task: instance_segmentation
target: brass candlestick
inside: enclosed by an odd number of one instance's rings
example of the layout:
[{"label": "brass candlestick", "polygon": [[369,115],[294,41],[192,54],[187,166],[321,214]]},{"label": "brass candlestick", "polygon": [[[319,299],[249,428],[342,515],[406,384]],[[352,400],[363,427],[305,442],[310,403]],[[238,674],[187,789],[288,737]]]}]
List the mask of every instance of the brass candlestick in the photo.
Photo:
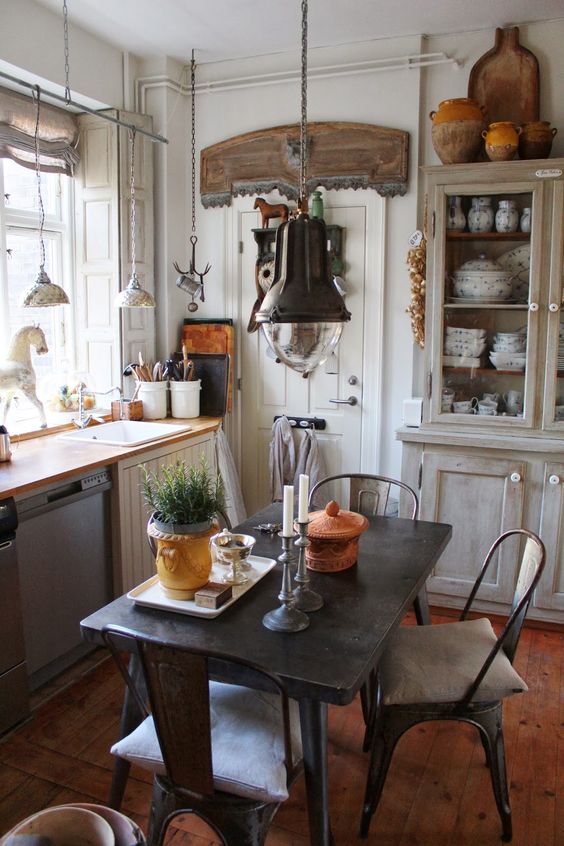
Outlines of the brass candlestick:
[{"label": "brass candlestick", "polygon": [[290,632],[302,631],[309,626],[309,619],[306,614],[296,608],[294,597],[291,587],[290,563],[296,559],[291,551],[293,537],[286,537],[281,535],[283,551],[277,560],[283,564],[282,586],[278,597],[281,603],[280,607],[265,614],[262,621],[265,627],[273,631]]},{"label": "brass candlestick", "polygon": [[321,595],[312,590],[308,586],[310,580],[306,564],[306,549],[310,544],[307,532],[309,520],[302,522],[298,521],[299,531],[299,535],[294,545],[299,549],[298,565],[294,580],[298,586],[293,590],[294,602],[294,607],[301,611],[308,612],[316,611],[323,607],[324,601]]}]

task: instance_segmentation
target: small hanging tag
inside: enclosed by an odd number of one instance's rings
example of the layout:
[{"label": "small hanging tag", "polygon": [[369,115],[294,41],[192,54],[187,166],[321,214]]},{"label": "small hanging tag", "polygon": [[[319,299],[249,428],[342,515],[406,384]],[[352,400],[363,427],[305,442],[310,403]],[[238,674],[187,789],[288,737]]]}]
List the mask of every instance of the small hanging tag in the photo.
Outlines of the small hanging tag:
[{"label": "small hanging tag", "polygon": [[338,375],[339,371],[339,358],[334,349],[331,354],[326,361],[325,366],[325,373],[332,375]]},{"label": "small hanging tag", "polygon": [[421,243],[423,239],[423,232],[417,228],[412,234],[409,238],[409,244],[413,247],[418,247]]}]

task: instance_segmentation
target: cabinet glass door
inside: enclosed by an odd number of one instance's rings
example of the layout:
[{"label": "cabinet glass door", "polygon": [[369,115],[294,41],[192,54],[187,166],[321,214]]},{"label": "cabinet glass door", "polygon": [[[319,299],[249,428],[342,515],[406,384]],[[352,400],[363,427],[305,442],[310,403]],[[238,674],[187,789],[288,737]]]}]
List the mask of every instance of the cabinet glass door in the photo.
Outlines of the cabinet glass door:
[{"label": "cabinet glass door", "polygon": [[543,428],[564,431],[564,183],[560,181],[554,185],[553,223],[553,236],[551,240],[550,271],[550,289],[548,299],[548,327],[546,343],[546,365],[545,398],[543,413]]},{"label": "cabinet glass door", "polygon": [[444,280],[442,295],[435,304],[434,337],[440,339],[434,350],[434,373],[440,373],[440,383],[433,377],[432,418],[439,421],[493,427],[501,425],[524,427],[533,425],[534,411],[539,279],[541,252],[542,185],[519,183],[493,191],[491,185],[480,184],[442,187],[435,222],[437,237],[443,248],[438,247],[436,257],[438,278]]}]

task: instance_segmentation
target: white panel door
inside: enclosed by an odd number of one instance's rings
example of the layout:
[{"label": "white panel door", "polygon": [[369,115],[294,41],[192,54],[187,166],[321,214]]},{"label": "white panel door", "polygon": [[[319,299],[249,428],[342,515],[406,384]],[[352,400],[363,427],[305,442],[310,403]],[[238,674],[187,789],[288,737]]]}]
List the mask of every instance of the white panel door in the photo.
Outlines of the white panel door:
[{"label": "white panel door", "polygon": [[[365,291],[367,267],[367,247],[368,211],[361,192],[341,192],[333,194],[332,201],[325,199],[325,222],[343,226],[346,296],[346,303],[353,317],[345,326],[334,357],[319,367],[307,378],[276,362],[270,353],[262,331],[247,334],[246,327],[256,295],[254,278],[257,246],[251,229],[261,226],[258,213],[239,210],[240,237],[242,244],[239,286],[241,338],[241,479],[247,510],[251,513],[271,501],[268,459],[272,425],[276,415],[283,414],[323,418],[326,422],[326,430],[317,432],[327,474],[360,471],[363,412],[363,351],[365,327]],[[345,399],[353,395],[359,403],[355,406],[333,404],[330,399]],[[372,321],[372,332],[379,332],[377,318]],[[304,433],[294,432],[297,446]],[[373,232],[373,243],[379,243],[379,232]],[[379,370],[379,362],[373,361],[373,371]],[[345,194],[351,204],[346,206]]]}]

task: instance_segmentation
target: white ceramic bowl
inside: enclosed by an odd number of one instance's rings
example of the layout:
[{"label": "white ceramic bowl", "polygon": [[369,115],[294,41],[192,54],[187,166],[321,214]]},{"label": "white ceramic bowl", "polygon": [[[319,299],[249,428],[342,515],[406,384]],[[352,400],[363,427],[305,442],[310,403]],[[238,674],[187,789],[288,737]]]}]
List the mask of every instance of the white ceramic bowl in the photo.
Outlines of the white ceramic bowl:
[{"label": "white ceramic bowl", "polygon": [[503,352],[493,352],[489,357],[491,362],[496,369],[507,370],[524,370],[526,362],[526,355],[524,354]]},{"label": "white ceramic bowl", "polygon": [[15,846],[18,835],[29,835],[44,836],[50,840],[54,846],[115,846],[115,839],[113,831],[109,823],[98,814],[86,809],[73,806],[54,806],[43,810],[27,818],[14,827],[7,838],[7,844],[13,838]]},{"label": "white ceramic bowl", "polygon": [[493,343],[493,352],[500,352],[521,353],[525,352],[526,346],[526,342],[524,343],[515,340],[511,341],[501,341]]},{"label": "white ceramic bowl", "polygon": [[115,846],[146,846],[146,840],[139,826],[124,814],[106,806],[94,804],[79,803],[72,806],[87,809],[103,817],[109,824],[113,831],[115,839]]}]

